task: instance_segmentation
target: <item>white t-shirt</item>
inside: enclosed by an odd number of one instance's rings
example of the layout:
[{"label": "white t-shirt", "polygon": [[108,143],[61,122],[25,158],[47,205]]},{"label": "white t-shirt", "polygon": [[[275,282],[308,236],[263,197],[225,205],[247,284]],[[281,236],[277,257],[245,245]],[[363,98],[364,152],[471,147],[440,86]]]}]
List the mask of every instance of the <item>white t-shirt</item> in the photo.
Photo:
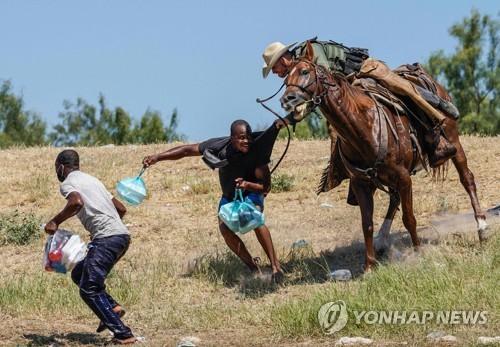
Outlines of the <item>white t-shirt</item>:
[{"label": "white t-shirt", "polygon": [[107,237],[115,235],[129,234],[129,232],[123,223],[112,201],[113,196],[97,178],[80,171],[72,171],[60,185],[60,192],[66,199],[71,192],[78,192],[82,199],[84,205],[77,215],[86,230],[90,232],[91,239]]}]

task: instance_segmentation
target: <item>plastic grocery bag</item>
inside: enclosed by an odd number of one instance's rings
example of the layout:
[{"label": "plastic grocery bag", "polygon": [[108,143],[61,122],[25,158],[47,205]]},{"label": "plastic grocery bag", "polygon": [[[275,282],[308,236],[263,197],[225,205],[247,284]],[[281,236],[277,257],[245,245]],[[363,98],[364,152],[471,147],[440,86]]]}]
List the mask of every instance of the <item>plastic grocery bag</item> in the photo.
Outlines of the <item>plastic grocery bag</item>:
[{"label": "plastic grocery bag", "polygon": [[258,210],[250,199],[243,199],[242,193],[241,189],[236,189],[235,193],[235,197],[233,201],[223,205],[219,212],[219,216],[229,229],[236,233],[243,234],[265,224],[265,218],[263,213]]},{"label": "plastic grocery bag", "polygon": [[141,177],[145,170],[144,167],[140,172],[138,176],[126,178],[122,180],[117,183],[116,187],[119,197],[128,203],[135,206],[139,205],[144,199],[147,195],[147,191],[146,186],[144,181]]},{"label": "plastic grocery bag", "polygon": [[53,271],[59,273],[65,273],[72,270],[78,262],[82,261],[85,257],[87,249],[86,244],[82,241],[78,235],[73,234],[67,230],[59,229],[52,235],[48,236],[45,246],[43,261],[43,266],[46,271]]}]

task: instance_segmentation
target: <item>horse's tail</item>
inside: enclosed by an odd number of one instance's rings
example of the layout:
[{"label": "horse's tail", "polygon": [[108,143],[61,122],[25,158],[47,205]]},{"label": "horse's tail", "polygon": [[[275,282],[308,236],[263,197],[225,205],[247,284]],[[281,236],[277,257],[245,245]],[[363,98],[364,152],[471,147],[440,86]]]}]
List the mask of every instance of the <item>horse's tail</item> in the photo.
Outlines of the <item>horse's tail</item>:
[{"label": "horse's tail", "polygon": [[444,162],[436,167],[432,168],[432,179],[437,182],[442,182],[447,178],[449,167],[449,159]]}]

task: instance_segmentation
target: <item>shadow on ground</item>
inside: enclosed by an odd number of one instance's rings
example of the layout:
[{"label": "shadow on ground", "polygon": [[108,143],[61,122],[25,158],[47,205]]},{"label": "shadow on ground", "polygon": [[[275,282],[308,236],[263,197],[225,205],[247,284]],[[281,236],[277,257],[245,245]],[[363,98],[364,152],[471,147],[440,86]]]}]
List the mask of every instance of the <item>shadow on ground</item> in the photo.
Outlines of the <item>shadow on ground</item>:
[{"label": "shadow on ground", "polygon": [[50,335],[28,334],[24,334],[23,337],[29,341],[27,345],[30,346],[50,346],[79,345],[95,345],[102,346],[107,345],[111,343],[110,339],[107,339],[93,333],[71,333],[67,334],[54,334]]},{"label": "shadow on ground", "polygon": [[[237,287],[242,297],[257,298],[276,291],[280,285],[286,286],[316,283],[323,283],[331,280],[330,272],[340,269],[347,269],[351,271],[354,281],[363,275],[365,246],[363,241],[355,241],[348,245],[339,246],[332,250],[326,250],[317,254],[307,242],[302,246],[290,249],[285,257],[281,259],[281,265],[286,274],[284,281],[278,285],[271,280],[271,270],[269,266],[262,266],[262,274],[251,274],[239,258],[230,252],[205,255],[191,261],[184,276],[199,278],[231,288]],[[469,214],[450,215],[428,227],[419,229],[418,234],[423,246],[438,244],[450,236],[461,238],[466,236],[464,229],[473,236],[475,235],[474,218]],[[377,260],[381,263],[402,262],[415,256],[409,233],[405,230],[391,232],[391,249],[377,253]],[[499,218],[490,213],[488,217],[493,224],[498,223]],[[468,228],[461,228],[466,224]]]}]

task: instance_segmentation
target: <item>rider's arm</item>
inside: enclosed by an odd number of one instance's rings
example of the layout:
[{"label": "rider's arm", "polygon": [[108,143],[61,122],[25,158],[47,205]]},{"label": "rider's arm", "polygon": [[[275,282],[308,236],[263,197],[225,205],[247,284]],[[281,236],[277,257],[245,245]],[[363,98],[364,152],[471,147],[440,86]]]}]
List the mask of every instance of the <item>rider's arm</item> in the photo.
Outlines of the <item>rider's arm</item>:
[{"label": "rider's arm", "polygon": [[177,160],[185,157],[192,156],[200,156],[201,154],[199,148],[199,144],[189,144],[187,145],[183,145],[175,147],[164,152],[148,156],[143,159],[143,165],[146,167],[153,165],[159,161],[170,160]]}]

